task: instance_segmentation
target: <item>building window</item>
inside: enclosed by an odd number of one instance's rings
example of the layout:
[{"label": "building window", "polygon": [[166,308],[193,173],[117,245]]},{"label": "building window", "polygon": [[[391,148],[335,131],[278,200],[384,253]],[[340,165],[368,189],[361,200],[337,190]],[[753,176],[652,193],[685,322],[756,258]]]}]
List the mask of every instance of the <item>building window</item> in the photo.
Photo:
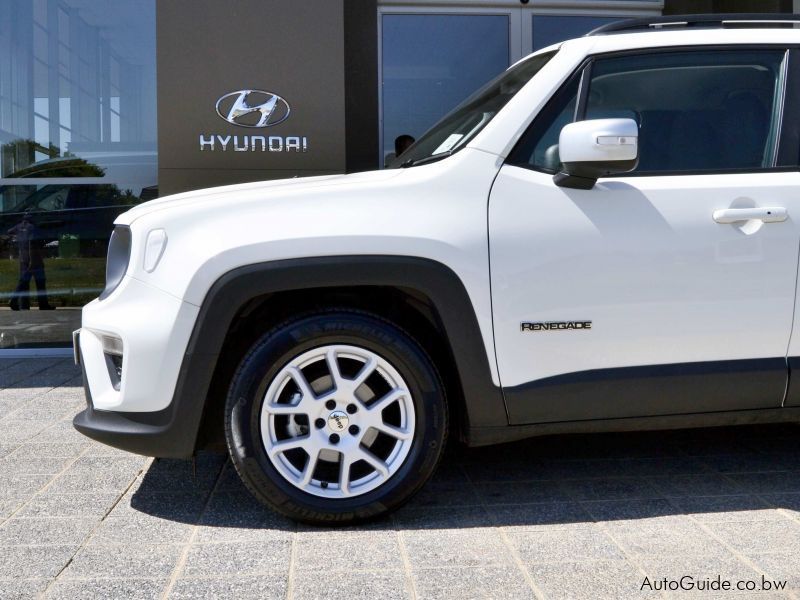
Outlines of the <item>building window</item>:
[{"label": "building window", "polygon": [[533,50],[538,50],[563,41],[581,36],[601,26],[628,17],[609,17],[565,15],[532,15],[532,28]]},{"label": "building window", "polygon": [[155,0],[32,0],[4,3],[7,9],[0,13],[0,348],[70,345],[71,331],[80,325],[80,307],[98,295],[104,284],[104,260],[113,219],[132,205],[157,195]]},{"label": "building window", "polygon": [[381,73],[383,120],[383,159],[394,155],[396,137],[406,135],[417,138],[474,91],[508,67],[510,63],[509,33],[510,21],[508,15],[480,14],[383,14],[382,19],[382,50]]}]

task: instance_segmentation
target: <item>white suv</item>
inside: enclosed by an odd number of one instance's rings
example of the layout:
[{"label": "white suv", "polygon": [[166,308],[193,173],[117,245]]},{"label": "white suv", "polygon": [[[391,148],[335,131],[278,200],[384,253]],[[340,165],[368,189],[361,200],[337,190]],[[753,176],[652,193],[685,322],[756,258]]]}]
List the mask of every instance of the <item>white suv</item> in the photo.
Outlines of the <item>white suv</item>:
[{"label": "white suv", "polygon": [[682,427],[800,420],[800,385],[790,376],[800,356],[800,324],[796,323],[800,200],[800,30],[715,17],[668,24],[666,19],[624,22],[530,55],[472,96],[398,158],[396,168],[376,172],[240,185],[183,194],[145,203],[118,217],[109,250],[106,290],[85,309],[75,345],[85,374],[88,408],[75,417],[76,428],[93,438],[137,453],[183,458],[224,439],[235,467],[254,496],[292,518],[315,523],[352,522],[374,517],[401,506],[428,480],[439,461],[449,432],[473,447],[551,433]]}]

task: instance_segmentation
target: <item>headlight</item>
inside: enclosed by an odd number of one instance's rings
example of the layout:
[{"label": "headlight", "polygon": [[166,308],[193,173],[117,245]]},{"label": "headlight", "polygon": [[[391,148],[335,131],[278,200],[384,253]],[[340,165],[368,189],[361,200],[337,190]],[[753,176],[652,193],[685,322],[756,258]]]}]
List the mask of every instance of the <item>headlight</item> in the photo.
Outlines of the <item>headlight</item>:
[{"label": "headlight", "polygon": [[104,289],[99,298],[102,300],[110,295],[118,286],[122,280],[127,270],[130,258],[131,246],[131,230],[125,226],[116,226],[111,236],[109,243],[106,268],[106,284]]},{"label": "headlight", "polygon": [[167,237],[166,232],[162,229],[157,229],[149,232],[145,245],[144,266],[144,270],[149,273],[154,271],[158,264],[167,244]]}]

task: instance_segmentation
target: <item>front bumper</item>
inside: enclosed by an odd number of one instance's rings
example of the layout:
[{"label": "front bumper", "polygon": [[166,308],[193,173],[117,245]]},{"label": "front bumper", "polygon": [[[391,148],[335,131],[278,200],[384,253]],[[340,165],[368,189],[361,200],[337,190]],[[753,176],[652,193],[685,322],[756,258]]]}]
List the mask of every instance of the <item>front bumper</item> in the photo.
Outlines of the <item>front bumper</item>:
[{"label": "front bumper", "polygon": [[81,433],[92,439],[113,447],[142,455],[175,458],[187,458],[193,454],[202,411],[202,404],[198,402],[195,410],[177,395],[168,408],[161,411],[149,413],[140,413],[105,411],[95,410],[83,360],[80,361],[87,407],[73,418],[73,425]]},{"label": "front bumper", "polygon": [[[76,416],[73,422],[76,429],[91,438],[121,449],[150,456],[169,457],[186,457],[192,455],[205,399],[203,395],[194,395],[193,386],[180,378],[186,359],[187,347],[199,309],[135,279],[126,278],[115,293],[102,301],[94,301],[83,308],[82,329],[75,335],[75,354],[82,371],[87,408]],[[121,369],[110,369],[108,351],[104,341],[110,337],[121,346]]]}]

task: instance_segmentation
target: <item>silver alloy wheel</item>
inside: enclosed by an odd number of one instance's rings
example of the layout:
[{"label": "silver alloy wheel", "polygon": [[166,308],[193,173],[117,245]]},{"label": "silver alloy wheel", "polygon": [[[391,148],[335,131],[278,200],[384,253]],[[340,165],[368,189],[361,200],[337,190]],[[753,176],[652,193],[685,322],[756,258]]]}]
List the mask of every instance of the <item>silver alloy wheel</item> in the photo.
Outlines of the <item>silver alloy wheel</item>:
[{"label": "silver alloy wheel", "polygon": [[351,345],[326,345],[308,351],[294,358],[284,366],[270,384],[265,396],[260,417],[262,443],[272,464],[288,482],[307,493],[328,498],[351,498],[378,488],[397,472],[408,456],[415,430],[414,406],[407,384],[397,370],[384,358],[367,349]]}]

